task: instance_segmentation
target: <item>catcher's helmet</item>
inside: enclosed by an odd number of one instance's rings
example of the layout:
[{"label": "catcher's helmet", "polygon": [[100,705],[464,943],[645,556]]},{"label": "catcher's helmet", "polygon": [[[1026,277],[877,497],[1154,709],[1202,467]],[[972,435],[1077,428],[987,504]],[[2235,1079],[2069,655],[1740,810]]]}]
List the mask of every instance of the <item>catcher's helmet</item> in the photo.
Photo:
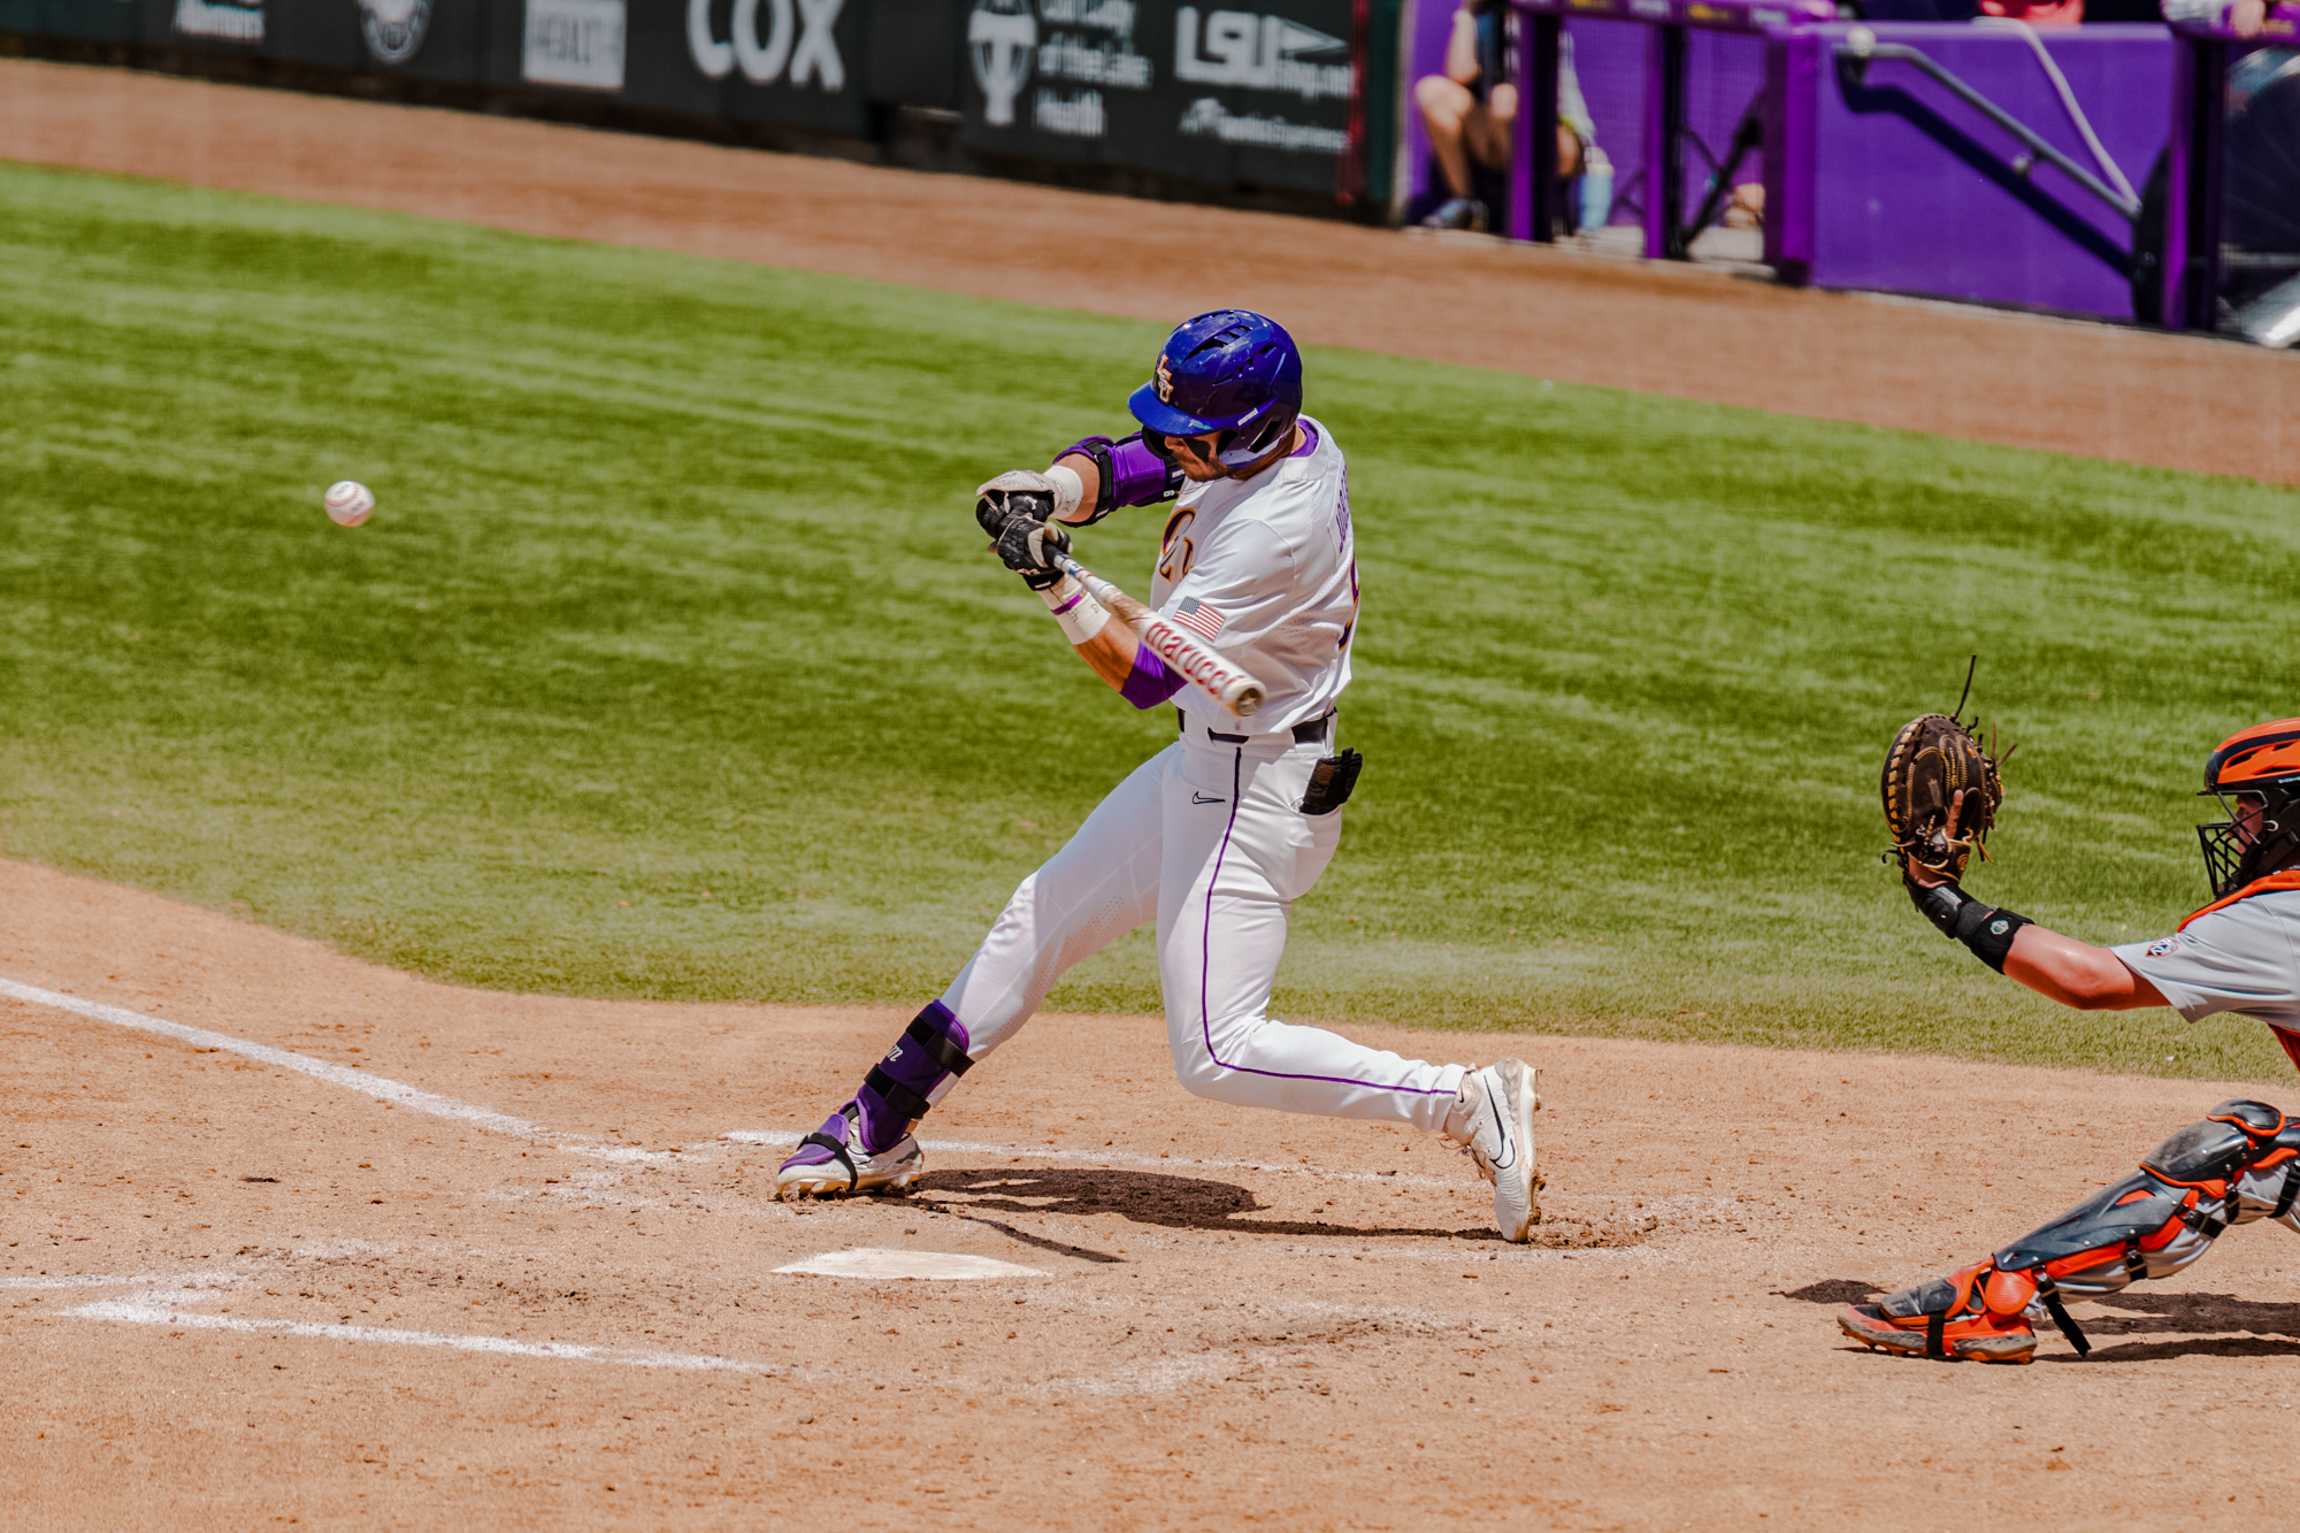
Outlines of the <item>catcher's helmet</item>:
[{"label": "catcher's helmet", "polygon": [[[2217,798],[2230,815],[2227,820],[2197,826],[2214,898],[2224,898],[2253,881],[2300,858],[2300,717],[2265,722],[2241,731],[2221,743],[2207,758],[2203,795]],[[2264,804],[2260,821],[2248,840],[2236,830],[2239,797],[2258,797]]]},{"label": "catcher's helmet", "polygon": [[1302,367],[1299,350],[1287,332],[1270,318],[1247,310],[1215,310],[1188,320],[1173,332],[1159,356],[1152,378],[1131,394],[1128,408],[1145,428],[1144,441],[1164,456],[1164,437],[1222,433],[1213,457],[1231,470],[1246,468],[1282,444],[1301,413]]}]

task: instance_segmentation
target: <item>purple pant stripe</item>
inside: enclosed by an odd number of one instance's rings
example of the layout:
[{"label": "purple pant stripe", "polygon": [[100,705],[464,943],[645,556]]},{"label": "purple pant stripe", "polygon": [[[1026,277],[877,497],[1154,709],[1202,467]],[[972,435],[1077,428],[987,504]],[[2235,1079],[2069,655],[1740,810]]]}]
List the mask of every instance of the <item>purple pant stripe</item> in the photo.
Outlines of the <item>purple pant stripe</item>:
[{"label": "purple pant stripe", "polygon": [[1281,1072],[1237,1065],[1221,1058],[1212,1043],[1210,1028],[1210,977],[1211,909],[1216,885],[1239,812],[1242,795],[1242,748],[1234,748],[1232,809],[1209,881],[1205,905],[1202,938],[1201,980],[1201,1012],[1202,1038],[1209,1058],[1222,1069],[1272,1078],[1348,1085],[1403,1094],[1430,1095],[1453,1095],[1447,1088],[1421,1088],[1349,1078]]}]

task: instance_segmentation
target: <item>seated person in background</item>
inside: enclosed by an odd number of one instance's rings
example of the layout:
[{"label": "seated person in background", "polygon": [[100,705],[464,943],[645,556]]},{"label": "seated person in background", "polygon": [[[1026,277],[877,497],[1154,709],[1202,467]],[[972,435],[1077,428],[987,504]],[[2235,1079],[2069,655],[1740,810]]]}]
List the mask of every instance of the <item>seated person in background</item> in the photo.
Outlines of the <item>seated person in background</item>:
[{"label": "seated person in background", "polygon": [[2219,20],[2240,37],[2249,38],[2260,34],[2270,5],[2264,0],[2199,0],[2162,0],[2161,13],[2166,21],[2210,22]]},{"label": "seated person in background", "polygon": [[[1423,221],[1425,227],[1484,231],[1490,224],[1489,208],[1475,196],[1471,162],[1495,171],[1510,165],[1514,122],[1519,106],[1517,20],[1505,0],[1459,0],[1448,42],[1444,73],[1417,80],[1414,95],[1448,194],[1447,200]],[[1572,66],[1570,38],[1564,38],[1559,78],[1559,122],[1556,128],[1558,174],[1561,180],[1578,176],[1595,133]]]}]

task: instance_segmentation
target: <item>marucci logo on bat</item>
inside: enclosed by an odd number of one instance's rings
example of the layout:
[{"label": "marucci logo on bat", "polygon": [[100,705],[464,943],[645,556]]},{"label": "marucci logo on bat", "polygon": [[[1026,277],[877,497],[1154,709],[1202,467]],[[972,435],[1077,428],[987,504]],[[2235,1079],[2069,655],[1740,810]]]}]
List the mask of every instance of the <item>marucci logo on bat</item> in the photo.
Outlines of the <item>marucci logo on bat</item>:
[{"label": "marucci logo on bat", "polygon": [[1218,694],[1238,676],[1198,644],[1196,637],[1183,633],[1165,619],[1157,619],[1150,624],[1144,635],[1154,652],[1186,680]]}]

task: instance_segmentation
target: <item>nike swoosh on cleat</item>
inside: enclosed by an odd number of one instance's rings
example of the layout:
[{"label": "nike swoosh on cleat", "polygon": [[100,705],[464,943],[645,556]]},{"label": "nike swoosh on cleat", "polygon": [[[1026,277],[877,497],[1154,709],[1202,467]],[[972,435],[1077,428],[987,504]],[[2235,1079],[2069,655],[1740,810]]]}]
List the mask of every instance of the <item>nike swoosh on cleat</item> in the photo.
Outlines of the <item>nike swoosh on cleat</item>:
[{"label": "nike swoosh on cleat", "polygon": [[1491,1085],[1485,1087],[1489,1098],[1489,1103],[1495,1111],[1497,1125],[1501,1134],[1505,1159],[1497,1159],[1494,1164],[1497,1171],[1510,1169],[1514,1162],[1514,1141],[1509,1132],[1508,1116],[1502,1111],[1500,1103],[1494,1099]]},{"label": "nike swoosh on cleat", "polygon": [[1197,805],[1218,804],[1228,802],[1225,798],[1204,796],[1193,789],[1192,804]]}]

